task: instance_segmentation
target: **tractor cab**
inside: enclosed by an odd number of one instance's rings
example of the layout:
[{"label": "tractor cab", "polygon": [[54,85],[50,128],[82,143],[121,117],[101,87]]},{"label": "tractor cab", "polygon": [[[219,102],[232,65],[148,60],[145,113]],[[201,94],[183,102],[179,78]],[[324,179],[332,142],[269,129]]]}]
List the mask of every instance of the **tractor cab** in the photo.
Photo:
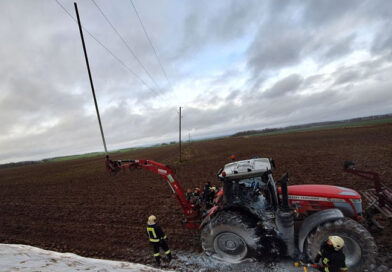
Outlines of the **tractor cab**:
[{"label": "tractor cab", "polygon": [[223,207],[231,207],[244,208],[258,217],[261,217],[263,212],[267,210],[276,210],[278,203],[276,186],[272,174],[273,162],[267,158],[255,158],[247,160],[239,161],[226,164],[218,173],[218,177],[223,183]]}]

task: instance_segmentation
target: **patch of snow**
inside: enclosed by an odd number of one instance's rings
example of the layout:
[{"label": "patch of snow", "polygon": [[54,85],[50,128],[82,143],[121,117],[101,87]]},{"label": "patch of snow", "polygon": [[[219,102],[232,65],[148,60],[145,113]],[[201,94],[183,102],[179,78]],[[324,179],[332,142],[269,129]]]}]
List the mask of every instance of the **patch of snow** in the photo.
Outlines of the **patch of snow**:
[{"label": "patch of snow", "polygon": [[[236,271],[259,272],[298,272],[305,271],[300,267],[295,269],[293,260],[288,258],[282,259],[277,263],[266,264],[249,259],[248,261],[236,264],[227,263],[218,261],[204,254],[177,251],[173,252],[174,258],[170,264],[164,266],[173,270],[159,269],[145,265],[127,262],[88,258],[82,257],[72,253],[59,253],[25,245],[0,244],[0,271],[15,272],[69,272],[78,271],[101,272],[157,272],[170,271],[187,272],[191,271],[204,272],[232,272]],[[308,272],[314,272],[314,269],[308,268]]]},{"label": "patch of snow", "polygon": [[157,269],[149,266],[127,262],[114,261],[81,257],[75,254],[69,253],[59,253],[25,245],[0,244],[0,271],[19,272],[31,272],[35,271],[46,272],[61,272],[78,271],[101,272],[154,272],[167,271],[165,270]]}]

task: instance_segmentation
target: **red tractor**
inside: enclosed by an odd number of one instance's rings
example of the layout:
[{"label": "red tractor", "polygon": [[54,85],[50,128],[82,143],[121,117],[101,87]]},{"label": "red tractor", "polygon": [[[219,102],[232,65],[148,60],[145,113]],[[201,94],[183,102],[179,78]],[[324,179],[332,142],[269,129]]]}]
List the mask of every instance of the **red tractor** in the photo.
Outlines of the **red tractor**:
[{"label": "red tractor", "polygon": [[215,195],[213,207],[207,210],[201,210],[200,206],[188,202],[183,190],[175,177],[175,171],[169,166],[149,160],[122,160],[112,161],[107,155],[106,168],[109,173],[116,173],[122,169],[131,169],[136,168],[148,170],[160,175],[166,180],[183,210],[187,228],[201,228],[201,239],[202,247],[205,253],[215,258],[229,262],[240,262],[249,258],[261,258],[280,256],[300,257],[313,260],[323,242],[331,235],[341,236],[345,242],[344,252],[346,257],[346,263],[351,271],[366,271],[373,262],[378,250],[374,240],[370,233],[358,222],[362,220],[362,207],[361,196],[354,190],[338,186],[322,185],[300,185],[288,186],[288,175],[286,174],[277,182],[280,186],[278,188],[271,173],[275,165],[272,159],[264,158],[256,158],[229,163],[217,172],[218,178],[222,183],[222,189]]}]

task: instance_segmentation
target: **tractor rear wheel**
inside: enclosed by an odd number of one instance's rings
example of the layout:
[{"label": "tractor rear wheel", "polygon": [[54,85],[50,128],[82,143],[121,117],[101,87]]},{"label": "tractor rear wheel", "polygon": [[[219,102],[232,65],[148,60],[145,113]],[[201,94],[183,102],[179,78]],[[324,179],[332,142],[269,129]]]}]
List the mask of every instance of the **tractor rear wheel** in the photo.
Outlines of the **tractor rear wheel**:
[{"label": "tractor rear wheel", "polygon": [[346,264],[350,272],[357,272],[370,271],[370,265],[374,263],[374,259],[377,253],[377,247],[374,239],[364,226],[353,220],[348,218],[344,218],[329,222],[319,226],[307,237],[305,250],[308,256],[312,260],[314,260],[319,250],[322,243],[328,240],[328,236],[335,235],[342,237],[345,243],[343,250],[346,259]]},{"label": "tractor rear wheel", "polygon": [[201,233],[201,237],[202,247],[206,254],[220,260],[223,260],[227,262],[237,263],[255,255],[258,240],[258,236],[256,234],[256,222],[250,218],[237,212],[231,211],[222,211],[215,215],[204,227]]}]

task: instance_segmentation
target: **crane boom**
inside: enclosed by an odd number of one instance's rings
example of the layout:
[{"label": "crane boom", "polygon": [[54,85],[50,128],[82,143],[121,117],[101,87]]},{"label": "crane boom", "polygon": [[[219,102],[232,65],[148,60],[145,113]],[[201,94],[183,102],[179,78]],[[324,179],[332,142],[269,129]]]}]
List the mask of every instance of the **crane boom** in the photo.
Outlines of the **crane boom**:
[{"label": "crane boom", "polygon": [[109,158],[109,156],[106,156],[106,169],[109,174],[114,174],[121,170],[130,169],[144,169],[159,175],[166,180],[182,209],[184,213],[186,226],[189,228],[199,228],[200,222],[200,213],[198,209],[192,204],[187,201],[183,190],[180,184],[175,176],[175,170],[169,166],[150,160],[143,159],[133,160],[116,160],[114,161]]}]

